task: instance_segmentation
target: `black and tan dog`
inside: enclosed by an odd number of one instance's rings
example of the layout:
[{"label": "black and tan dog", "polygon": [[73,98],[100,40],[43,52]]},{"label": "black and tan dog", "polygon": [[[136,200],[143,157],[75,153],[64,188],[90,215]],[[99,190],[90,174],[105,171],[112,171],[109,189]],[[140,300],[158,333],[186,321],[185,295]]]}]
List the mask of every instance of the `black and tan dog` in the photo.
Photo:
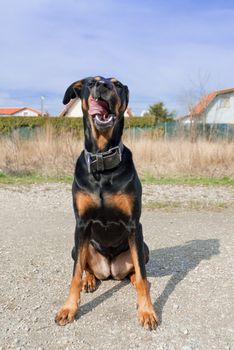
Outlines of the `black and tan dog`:
[{"label": "black and tan dog", "polygon": [[[74,262],[73,277],[71,283],[69,295],[65,303],[56,316],[55,321],[61,326],[73,321],[78,311],[81,289],[87,292],[93,292],[96,288],[97,279],[103,280],[109,277],[119,280],[129,277],[137,292],[137,308],[138,319],[141,325],[149,329],[154,329],[157,324],[157,317],[151,301],[145,267],[149,257],[149,250],[143,240],[142,226],[140,222],[141,208],[141,185],[133,163],[131,151],[121,143],[121,139],[124,123],[124,113],[128,104],[128,88],[114,78],[106,79],[99,76],[78,81],[69,86],[65,94],[63,102],[67,104],[71,99],[79,97],[82,102],[85,142],[85,148],[78,159],[76,166],[72,192],[76,222],[75,235],[75,245],[72,252]],[[85,270],[85,277],[82,276]]]}]

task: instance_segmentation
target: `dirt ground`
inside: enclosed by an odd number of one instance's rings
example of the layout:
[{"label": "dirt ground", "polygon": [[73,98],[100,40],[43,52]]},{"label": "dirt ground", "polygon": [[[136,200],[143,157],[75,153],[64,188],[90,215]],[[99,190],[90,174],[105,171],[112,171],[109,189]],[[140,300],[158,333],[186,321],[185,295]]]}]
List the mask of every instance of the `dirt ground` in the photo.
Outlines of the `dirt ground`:
[{"label": "dirt ground", "polygon": [[[69,185],[42,185],[27,187],[0,187],[0,349],[31,349],[44,350],[63,349],[104,349],[209,350],[213,349],[222,350],[234,349],[234,208],[231,202],[222,209],[212,209],[194,210],[184,207],[167,210],[143,210],[142,219],[145,239],[150,248],[150,260],[147,266],[152,298],[160,320],[160,325],[156,331],[146,331],[138,325],[136,317],[136,297],[134,289],[127,280],[122,282],[109,280],[102,282],[97,290],[92,294],[83,294],[77,321],[62,328],[53,323],[55,314],[65,300],[67,295],[72,271],[72,261],[70,254],[73,243],[74,222]],[[147,187],[151,196],[156,189]],[[158,187],[158,193],[162,194],[165,189]]]}]

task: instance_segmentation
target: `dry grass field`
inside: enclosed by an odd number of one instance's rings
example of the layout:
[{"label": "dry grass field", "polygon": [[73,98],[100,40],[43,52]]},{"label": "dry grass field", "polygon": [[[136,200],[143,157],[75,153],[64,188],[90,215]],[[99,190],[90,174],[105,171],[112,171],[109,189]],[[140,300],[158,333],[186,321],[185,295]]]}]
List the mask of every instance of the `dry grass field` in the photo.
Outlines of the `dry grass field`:
[{"label": "dry grass field", "polygon": [[[188,140],[182,139],[176,139],[166,140],[153,138],[152,136],[143,135],[136,138],[128,136],[124,136],[124,143],[132,150],[135,163],[138,171],[141,175],[146,174],[156,177],[178,177],[201,176],[220,177],[227,176],[234,179],[234,143],[222,142],[210,142],[203,140],[192,143]],[[29,175],[33,173],[49,176],[56,176],[73,175],[74,164],[79,154],[83,148],[83,140],[78,139],[70,133],[67,133],[57,136],[50,127],[45,130],[32,139],[23,139],[16,133],[12,136],[7,138],[5,137],[0,139],[0,168],[2,173],[10,175]]]}]

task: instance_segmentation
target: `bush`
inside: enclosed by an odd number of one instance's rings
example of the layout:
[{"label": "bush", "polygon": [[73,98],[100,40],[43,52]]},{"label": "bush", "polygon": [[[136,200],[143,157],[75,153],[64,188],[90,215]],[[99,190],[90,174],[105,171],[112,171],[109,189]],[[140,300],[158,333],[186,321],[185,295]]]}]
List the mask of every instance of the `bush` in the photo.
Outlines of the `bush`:
[{"label": "bush", "polygon": [[148,114],[149,116],[153,116],[155,117],[157,122],[159,123],[172,121],[174,116],[175,116],[175,112],[169,112],[165,107],[163,102],[158,102],[153,105],[149,106],[149,110]]},{"label": "bush", "polygon": [[[63,118],[59,117],[0,117],[0,134],[9,134],[13,131],[17,129],[23,128],[34,129],[39,128],[43,128],[48,125],[53,127],[57,134],[61,132],[66,131],[74,132],[74,134],[80,135],[83,130],[83,122],[82,118],[73,118],[67,117]],[[131,117],[125,118],[125,128],[137,127],[141,128],[150,127],[154,127],[156,124],[156,118],[151,116],[149,117]]]}]

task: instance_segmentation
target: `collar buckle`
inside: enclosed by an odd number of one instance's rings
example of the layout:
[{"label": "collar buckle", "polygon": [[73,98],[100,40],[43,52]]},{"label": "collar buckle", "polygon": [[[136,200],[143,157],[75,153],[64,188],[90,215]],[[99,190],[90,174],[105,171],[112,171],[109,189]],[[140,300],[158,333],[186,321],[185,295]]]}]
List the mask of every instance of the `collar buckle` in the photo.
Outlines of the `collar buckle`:
[{"label": "collar buckle", "polygon": [[104,164],[103,155],[102,153],[98,153],[96,154],[96,158],[97,164],[96,162],[97,167],[97,171],[103,171],[105,169]]},{"label": "collar buckle", "polygon": [[102,171],[111,169],[115,167],[121,162],[122,158],[123,145],[121,142],[119,145],[111,148],[108,151],[100,153],[91,153],[86,150],[87,149],[84,150],[85,154],[86,163],[87,163],[88,172],[90,173],[93,171],[102,172]]}]

